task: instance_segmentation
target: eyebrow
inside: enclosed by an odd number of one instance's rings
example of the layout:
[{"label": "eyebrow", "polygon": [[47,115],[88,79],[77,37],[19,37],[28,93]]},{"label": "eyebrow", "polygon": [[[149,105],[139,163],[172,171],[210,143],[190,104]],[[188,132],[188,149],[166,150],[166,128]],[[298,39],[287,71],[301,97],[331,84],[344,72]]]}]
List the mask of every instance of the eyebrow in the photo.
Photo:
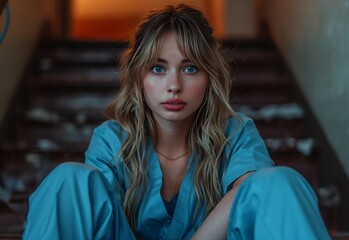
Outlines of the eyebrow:
[{"label": "eyebrow", "polygon": [[[159,58],[158,57],[157,62],[168,64],[166,63],[168,63],[165,59]],[[188,59],[183,59],[182,61],[182,65],[184,63],[186,63],[193,62]]]}]

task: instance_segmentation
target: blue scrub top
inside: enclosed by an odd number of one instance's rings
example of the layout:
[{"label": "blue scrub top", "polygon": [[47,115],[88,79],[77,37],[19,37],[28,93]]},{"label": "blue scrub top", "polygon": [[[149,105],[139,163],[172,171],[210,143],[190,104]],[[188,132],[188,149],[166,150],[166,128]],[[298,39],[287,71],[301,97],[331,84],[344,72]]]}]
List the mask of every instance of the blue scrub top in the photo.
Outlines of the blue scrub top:
[{"label": "blue scrub top", "polygon": [[[193,221],[197,204],[193,183],[195,164],[190,164],[185,177],[182,182],[174,211],[173,216],[169,215],[164,204],[161,194],[162,178],[162,173],[157,154],[150,142],[150,154],[148,162],[148,171],[149,185],[141,202],[137,214],[136,227],[138,234],[144,239],[190,239],[206,217],[205,209],[199,209],[197,216]],[[239,117],[232,117],[228,120],[225,132],[228,142],[225,147],[224,152],[227,159],[227,164],[222,164],[222,187],[224,194],[229,190],[231,184],[238,178],[247,172],[263,168],[272,166],[273,162],[270,157],[264,143],[257,130],[252,120],[244,115],[240,114]],[[86,158],[86,164],[93,166],[100,170],[114,188],[121,203],[121,201],[126,190],[129,182],[124,164],[120,159],[118,164],[116,160],[120,148],[127,135],[123,128],[114,120],[108,120],[95,129],[89,146],[85,154]],[[192,154],[189,159],[189,163],[195,162],[195,156]]]}]

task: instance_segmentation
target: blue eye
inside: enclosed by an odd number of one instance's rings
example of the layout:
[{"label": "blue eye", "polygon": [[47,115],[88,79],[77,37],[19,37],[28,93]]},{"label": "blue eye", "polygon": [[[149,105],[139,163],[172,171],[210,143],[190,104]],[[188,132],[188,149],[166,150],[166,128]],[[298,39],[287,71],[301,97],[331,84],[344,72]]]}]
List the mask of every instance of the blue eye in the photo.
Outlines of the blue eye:
[{"label": "blue eye", "polygon": [[165,72],[164,71],[164,67],[159,65],[155,65],[157,66],[153,66],[151,69],[152,72],[157,74]]},{"label": "blue eye", "polygon": [[184,72],[189,73],[194,73],[198,72],[198,68],[194,66],[188,66],[184,68]]}]

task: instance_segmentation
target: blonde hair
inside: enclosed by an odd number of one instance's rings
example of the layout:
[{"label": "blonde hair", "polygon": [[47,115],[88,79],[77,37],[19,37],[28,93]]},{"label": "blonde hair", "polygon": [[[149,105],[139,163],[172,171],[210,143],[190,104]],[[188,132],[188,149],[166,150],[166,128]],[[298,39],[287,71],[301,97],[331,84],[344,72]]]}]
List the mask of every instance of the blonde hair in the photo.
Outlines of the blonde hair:
[{"label": "blonde hair", "polygon": [[146,15],[138,26],[135,35],[122,59],[120,78],[122,89],[116,98],[107,109],[110,116],[118,121],[127,133],[127,137],[122,146],[119,155],[123,160],[128,170],[130,183],[123,200],[123,207],[130,224],[134,229],[136,221],[136,214],[139,203],[147,185],[147,163],[149,154],[146,143],[150,139],[156,139],[156,129],[152,113],[144,101],[142,90],[142,74],[154,61],[157,57],[163,36],[170,31],[176,32],[178,46],[185,56],[207,72],[209,77],[209,82],[202,105],[201,105],[188,135],[188,148],[198,156],[194,180],[194,186],[199,205],[204,204],[207,214],[213,209],[222,197],[221,176],[220,167],[224,160],[223,150],[227,142],[224,132],[227,121],[230,116],[236,116],[229,102],[231,83],[230,68],[221,53],[219,44],[213,36],[213,32],[208,22],[200,11],[182,4],[177,6],[169,6],[157,11],[153,11]]}]

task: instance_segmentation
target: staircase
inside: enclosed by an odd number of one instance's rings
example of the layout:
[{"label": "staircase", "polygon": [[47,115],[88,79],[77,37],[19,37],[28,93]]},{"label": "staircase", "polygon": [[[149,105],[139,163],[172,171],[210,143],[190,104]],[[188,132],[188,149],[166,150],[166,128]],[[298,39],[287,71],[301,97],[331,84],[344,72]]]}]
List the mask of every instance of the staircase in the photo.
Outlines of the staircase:
[{"label": "staircase", "polygon": [[[106,105],[111,101],[119,87],[117,80],[118,74],[117,63],[126,44],[106,42],[43,41],[33,59],[33,66],[24,78],[21,98],[13,107],[14,117],[6,126],[0,144],[0,239],[19,239],[24,227],[28,196],[53,167],[60,163],[67,161],[83,162],[86,149],[93,129],[106,119],[103,112]],[[264,40],[252,41],[226,41],[222,44],[227,49],[227,55],[231,61],[234,74],[234,85],[231,102],[235,109],[253,117],[276,165],[288,165],[300,171],[317,191],[318,189],[317,157],[321,149],[317,148],[317,142],[308,130],[305,119],[306,115],[298,99],[294,82],[277,50],[271,42]],[[325,220],[330,230],[334,219],[330,217],[333,209],[321,207]]]}]

